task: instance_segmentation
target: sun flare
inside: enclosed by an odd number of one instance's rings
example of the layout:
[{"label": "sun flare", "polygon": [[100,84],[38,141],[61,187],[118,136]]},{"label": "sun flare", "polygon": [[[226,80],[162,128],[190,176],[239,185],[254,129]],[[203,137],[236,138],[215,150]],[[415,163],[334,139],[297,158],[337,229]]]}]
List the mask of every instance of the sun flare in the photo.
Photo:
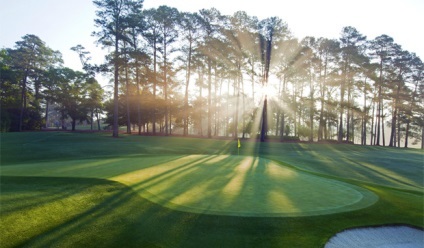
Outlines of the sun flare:
[{"label": "sun flare", "polygon": [[266,95],[267,99],[274,99],[278,98],[279,93],[277,87],[276,89],[275,85],[270,84],[266,84],[258,88],[258,92],[261,97],[261,98],[265,98]]}]

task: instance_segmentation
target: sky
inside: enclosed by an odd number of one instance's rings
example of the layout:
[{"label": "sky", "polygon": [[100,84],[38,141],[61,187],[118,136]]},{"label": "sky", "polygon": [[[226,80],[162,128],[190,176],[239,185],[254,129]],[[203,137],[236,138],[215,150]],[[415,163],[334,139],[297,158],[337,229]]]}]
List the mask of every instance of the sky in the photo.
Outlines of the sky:
[{"label": "sky", "polygon": [[[404,49],[415,53],[424,61],[424,33],[421,28],[424,23],[424,0],[418,0],[283,0],[145,0],[143,5],[145,9],[166,5],[176,8],[180,11],[196,12],[200,9],[214,7],[224,14],[230,15],[237,11],[242,10],[261,19],[274,16],[278,16],[287,23],[294,36],[300,39],[310,36],[339,39],[342,28],[346,26],[353,26],[370,40],[382,34],[386,34],[392,37]],[[95,44],[95,38],[90,35],[95,29],[94,22],[96,9],[91,0],[0,0],[0,48],[13,48],[16,41],[26,34],[34,34],[41,38],[49,47],[62,53],[64,61],[64,65],[75,70],[81,70],[81,65],[77,54],[69,49],[79,44],[83,45],[92,55],[94,63],[103,63],[105,50]]]}]

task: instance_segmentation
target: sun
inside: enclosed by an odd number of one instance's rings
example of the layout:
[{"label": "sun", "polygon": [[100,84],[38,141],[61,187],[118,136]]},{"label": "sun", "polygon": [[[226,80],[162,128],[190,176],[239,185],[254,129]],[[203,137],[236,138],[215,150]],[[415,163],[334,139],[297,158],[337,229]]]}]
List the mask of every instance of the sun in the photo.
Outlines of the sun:
[{"label": "sun", "polygon": [[258,88],[258,92],[261,97],[261,98],[265,98],[266,95],[267,99],[278,99],[279,93],[279,91],[277,85],[268,83],[269,84],[263,85],[262,85]]}]

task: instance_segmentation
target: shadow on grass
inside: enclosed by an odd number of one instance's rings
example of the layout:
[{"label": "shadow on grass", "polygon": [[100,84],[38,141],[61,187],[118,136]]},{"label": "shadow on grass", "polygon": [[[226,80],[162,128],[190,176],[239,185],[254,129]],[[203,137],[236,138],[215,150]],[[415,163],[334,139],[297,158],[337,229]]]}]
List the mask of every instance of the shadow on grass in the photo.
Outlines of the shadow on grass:
[{"label": "shadow on grass", "polygon": [[365,190],[355,186],[322,178],[279,165],[268,159],[258,157],[246,156],[216,155],[192,155],[177,159],[170,163],[146,167],[137,171],[120,175],[111,179],[125,184],[131,187],[143,197],[161,205],[177,210],[205,214],[245,216],[271,216],[278,217],[319,215],[352,210],[367,207],[376,201],[376,196]]},{"label": "shadow on grass", "polygon": [[407,150],[378,147],[367,147],[352,145],[301,144],[282,144],[280,152],[275,151],[263,156],[283,162],[303,170],[349,179],[358,180],[363,182],[402,189],[418,191],[422,191],[424,186],[423,163],[422,153],[411,149]]},{"label": "shadow on grass", "polygon": [[[168,209],[142,198],[130,188],[119,183],[101,179],[40,177],[5,177],[1,178],[0,213],[0,242],[2,247],[207,247],[319,247],[325,244],[326,240],[337,232],[348,227],[389,223],[409,223],[413,225],[420,225],[417,216],[422,216],[422,207],[418,208],[421,197],[416,199],[398,192],[383,191],[383,200],[371,207],[364,210],[338,214],[296,218],[216,216],[182,212]],[[394,201],[390,198],[399,199],[399,206],[388,204]],[[23,199],[34,194],[39,197],[29,198],[28,203]],[[402,202],[411,202],[403,205]]]},{"label": "shadow on grass", "polygon": [[[2,177],[2,188],[1,203],[6,198],[9,202],[5,204],[7,208],[16,207],[15,211],[11,210],[6,213],[1,212],[1,241],[2,247],[201,247],[272,247],[273,239],[280,236],[282,228],[274,228],[280,224],[280,219],[245,218],[210,216],[174,211],[160,206],[140,197],[129,188],[121,184],[105,180],[72,178],[30,177]],[[30,194],[43,190],[46,194],[30,200],[32,204],[23,204],[21,207],[19,202],[12,202],[15,195],[19,198],[21,194]],[[71,192],[54,197],[46,197],[49,193],[54,194],[62,190]]]}]

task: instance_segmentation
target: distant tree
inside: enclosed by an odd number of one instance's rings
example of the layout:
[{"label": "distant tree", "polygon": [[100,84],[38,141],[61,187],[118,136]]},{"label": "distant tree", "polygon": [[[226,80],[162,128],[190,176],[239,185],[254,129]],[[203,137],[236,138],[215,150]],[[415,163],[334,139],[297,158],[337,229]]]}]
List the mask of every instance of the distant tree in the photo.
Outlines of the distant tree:
[{"label": "distant tree", "polygon": [[319,38],[316,43],[315,51],[317,58],[318,87],[319,97],[320,102],[318,135],[318,140],[327,139],[328,135],[326,127],[327,127],[327,120],[326,116],[329,111],[329,99],[327,98],[331,85],[331,77],[334,73],[335,69],[335,65],[338,58],[339,48],[339,42],[335,40],[332,40],[324,38]]},{"label": "distant tree", "polygon": [[[61,68],[56,71],[56,85],[53,91],[53,101],[58,104],[57,110],[61,113],[61,118],[63,122],[69,116],[72,120],[72,131],[75,131],[76,122],[79,121],[89,120],[88,113],[90,112],[90,108],[94,106],[100,100],[94,93],[94,86],[91,90],[90,87],[94,82],[82,72],[75,71],[69,68]],[[89,97],[93,97],[95,99],[89,99]],[[97,102],[93,102],[97,100]]]},{"label": "distant tree", "polygon": [[276,59],[276,69],[275,73],[280,82],[279,88],[280,90],[279,95],[281,108],[280,106],[277,116],[279,118],[279,122],[277,125],[277,129],[279,125],[280,140],[284,142],[287,131],[285,127],[289,127],[287,119],[289,115],[288,111],[289,107],[289,97],[288,86],[290,82],[294,78],[296,73],[299,66],[299,57],[300,45],[297,39],[291,38],[278,43],[278,47]]},{"label": "distant tree", "polygon": [[[20,88],[21,92],[20,99],[20,109],[18,130],[22,131],[24,127],[24,115],[27,110],[32,113],[28,113],[32,123],[27,129],[32,129],[35,127],[41,127],[41,114],[40,101],[41,97],[40,93],[41,89],[41,79],[44,72],[48,67],[61,62],[61,57],[60,53],[54,51],[48,47],[46,45],[38,36],[29,34],[22,37],[21,41],[16,42],[15,49],[9,49],[8,53],[9,53],[11,59],[10,63],[10,67],[16,72],[18,77],[20,77]],[[35,90],[32,108],[28,109],[28,96],[30,95],[28,90],[32,88]],[[38,124],[34,124],[35,118],[38,118]]]},{"label": "distant tree", "polygon": [[[144,19],[145,27],[143,30],[142,34],[146,41],[148,46],[152,51],[150,55],[152,58],[153,69],[150,77],[153,84],[152,90],[153,96],[153,100],[155,100],[157,95],[158,77],[157,60],[160,49],[159,45],[162,43],[162,38],[160,34],[160,24],[158,19],[157,21],[156,15],[157,9],[147,9],[149,10],[144,10],[142,14]],[[156,134],[156,107],[152,106],[153,110],[152,119],[152,130],[153,134]]]},{"label": "distant tree", "polygon": [[189,101],[188,103],[189,95],[189,91],[190,81],[192,73],[193,63],[193,56],[198,46],[199,40],[202,34],[201,31],[201,26],[200,17],[196,14],[191,13],[183,12],[179,20],[179,24],[181,27],[182,37],[184,44],[181,50],[182,50],[183,56],[185,57],[180,59],[186,64],[185,68],[186,70],[185,81],[184,106],[184,115],[183,134],[184,136],[188,135],[189,117]]},{"label": "distant tree", "polygon": [[396,141],[400,141],[400,128],[397,127],[400,125],[400,114],[402,110],[403,105],[406,99],[405,93],[406,82],[409,75],[410,69],[410,63],[412,60],[411,54],[409,52],[402,50],[400,46],[394,45],[393,62],[390,69],[391,73],[388,86],[390,90],[389,96],[392,102],[391,107],[391,128],[389,142],[389,147],[396,146]]},{"label": "distant tree", "polygon": [[166,104],[165,113],[165,135],[168,135],[170,132],[169,117],[170,119],[168,96],[168,80],[170,67],[169,60],[169,56],[176,50],[170,49],[171,44],[177,40],[178,33],[176,28],[177,26],[177,22],[179,17],[179,13],[177,9],[166,6],[160,6],[157,10],[155,17],[159,25],[159,32],[161,36],[162,45],[161,50],[163,57],[163,81],[165,106]]},{"label": "distant tree", "polygon": [[390,63],[393,55],[394,41],[390,36],[384,35],[380,35],[370,42],[370,49],[372,58],[376,60],[379,66],[378,71],[378,80],[376,85],[377,89],[377,109],[376,114],[377,118],[376,122],[376,137],[374,140],[374,145],[380,146],[380,137],[383,136],[383,146],[384,144],[384,135],[385,134],[381,135],[381,130],[384,130],[384,125],[382,120],[384,115],[383,106],[383,98],[387,74],[386,76],[386,69]]},{"label": "distant tree", "polygon": [[416,54],[412,53],[409,63],[410,76],[408,80],[411,86],[410,89],[410,93],[407,97],[407,102],[403,112],[403,120],[406,126],[405,131],[404,147],[407,148],[409,144],[409,138],[412,137],[417,140],[421,140],[421,148],[422,150],[424,147],[424,104],[422,100],[424,97],[424,65],[420,58]]},{"label": "distant tree", "polygon": [[217,37],[223,17],[220,12],[220,11],[214,8],[209,9],[202,9],[198,12],[201,18],[202,27],[204,32],[203,43],[200,49],[202,54],[204,55],[207,73],[207,84],[208,94],[207,103],[208,107],[207,116],[207,134],[208,138],[212,138],[212,125],[213,111],[214,109],[212,101],[213,94],[212,91],[212,70],[217,59],[217,57],[213,50],[218,46],[214,43],[217,43]]},{"label": "distant tree", "polygon": [[[341,69],[342,77],[340,91],[340,106],[339,123],[338,140],[340,143],[343,139],[344,134],[343,115],[346,107],[347,107],[346,128],[346,141],[351,141],[350,134],[350,125],[353,125],[350,120],[351,120],[352,101],[353,97],[352,96],[354,88],[354,79],[357,72],[357,65],[361,58],[363,47],[367,38],[361,34],[353,27],[348,27],[344,27],[340,38],[341,58]],[[347,101],[344,99],[347,93]]]},{"label": "distant tree", "polygon": [[0,129],[1,132],[6,132],[11,130],[18,131],[19,127],[19,111],[21,106],[20,91],[19,87],[21,78],[19,72],[13,69],[11,66],[12,59],[10,55],[10,49],[1,49],[0,52],[0,107],[0,118],[1,122]]},{"label": "distant tree", "polygon": [[96,27],[100,28],[101,31],[93,32],[93,35],[97,37],[99,43],[107,47],[111,46],[114,47],[113,58],[112,60],[114,68],[114,114],[113,133],[113,137],[118,137],[119,133],[119,125],[118,121],[119,115],[119,68],[120,64],[119,62],[120,52],[119,45],[121,40],[129,40],[125,33],[127,27],[126,18],[130,15],[141,11],[143,0],[94,0],[93,2],[98,10],[96,11],[97,19],[95,19],[95,23]]},{"label": "distant tree", "polygon": [[146,48],[142,48],[142,42],[141,38],[144,31],[147,27],[144,19],[143,12],[135,13],[131,15],[127,18],[128,28],[128,34],[130,38],[131,50],[129,50],[130,59],[133,61],[131,66],[135,72],[135,82],[138,102],[136,100],[137,112],[136,114],[137,116],[138,134],[140,135],[141,133],[142,122],[141,101],[142,72],[142,67],[146,68],[146,67],[150,62],[150,57],[145,53]]},{"label": "distant tree", "polygon": [[89,63],[91,59],[90,52],[85,49],[85,47],[79,44],[71,48],[71,50],[77,53],[81,63],[83,69],[89,74],[93,76],[94,76],[94,66]]},{"label": "distant tree", "polygon": [[[270,71],[272,54],[275,44],[281,39],[288,38],[289,32],[287,24],[277,17],[270,17],[272,18],[267,18],[259,22],[258,28],[259,32],[259,40],[260,52],[262,68],[261,67],[262,83],[263,87],[267,87],[269,79],[269,75]],[[266,94],[264,98],[263,108],[261,120],[261,127],[260,138],[261,142],[265,141],[268,131],[267,101],[268,101]]]}]

